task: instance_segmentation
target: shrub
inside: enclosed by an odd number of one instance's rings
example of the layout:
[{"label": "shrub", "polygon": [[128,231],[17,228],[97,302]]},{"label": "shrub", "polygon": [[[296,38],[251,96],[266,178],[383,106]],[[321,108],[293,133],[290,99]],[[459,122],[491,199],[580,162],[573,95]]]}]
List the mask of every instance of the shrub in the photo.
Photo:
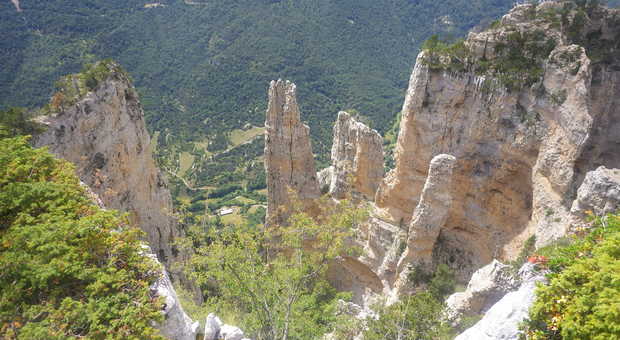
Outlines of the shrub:
[{"label": "shrub", "polygon": [[15,108],[10,108],[4,111],[0,111],[0,138],[15,137],[19,135],[32,134],[41,130],[41,127],[29,120],[27,111],[23,108],[13,107]]},{"label": "shrub", "polygon": [[406,340],[429,339],[437,339],[446,337],[449,332],[449,328],[443,321],[442,317],[444,308],[442,303],[438,300],[429,292],[423,292],[408,297],[404,297],[403,300],[388,307],[379,310],[380,317],[377,319],[369,319],[367,324],[368,328],[364,333],[364,340],[370,340],[397,339]]},{"label": "shrub", "polygon": [[69,163],[56,159],[44,150],[30,148],[26,137],[0,139],[0,288],[0,339],[62,339],[84,337],[94,339],[160,338],[150,321],[159,320],[161,303],[151,296],[149,287],[157,277],[156,266],[142,255],[138,231],[127,227],[126,220],[113,211],[103,211],[91,203]]},{"label": "shrub", "polygon": [[326,203],[321,206],[320,220],[315,220],[297,209],[288,221],[288,225],[259,228],[247,225],[238,228],[222,227],[212,228],[208,231],[194,229],[189,243],[196,245],[197,249],[191,260],[193,272],[189,273],[203,287],[208,287],[204,292],[215,307],[238,316],[236,321],[254,340],[315,339],[332,330],[336,320],[334,315],[336,299],[343,298],[326,281],[326,270],[333,260],[354,250],[345,246],[345,240],[353,235],[353,228],[366,217],[366,212],[343,200],[337,207]]},{"label": "shrub", "polygon": [[524,325],[526,339],[615,339],[620,337],[620,215],[611,215],[605,218],[596,218],[595,229],[584,238],[576,238],[568,245],[565,240],[559,245],[554,245],[541,250],[540,255],[548,258],[548,265],[552,273],[549,277],[549,285],[539,287],[536,292],[537,298],[530,311],[530,318]]}]

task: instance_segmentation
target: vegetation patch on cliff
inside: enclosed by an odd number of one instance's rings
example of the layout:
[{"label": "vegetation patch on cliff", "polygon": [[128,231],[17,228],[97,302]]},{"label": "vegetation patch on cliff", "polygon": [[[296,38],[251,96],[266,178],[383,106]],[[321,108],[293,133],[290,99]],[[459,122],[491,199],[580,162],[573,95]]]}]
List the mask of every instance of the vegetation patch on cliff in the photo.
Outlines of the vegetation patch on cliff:
[{"label": "vegetation patch on cliff", "polygon": [[[618,62],[617,41],[604,39],[601,30],[588,30],[587,24],[594,18],[602,15],[603,8],[598,0],[570,0],[547,6],[537,6],[537,1],[515,10],[521,12],[516,14],[522,21],[517,24],[500,20],[493,22],[484,33],[491,37],[485,44],[483,55],[476,55],[469,46],[478,42],[458,40],[452,44],[435,36],[425,42],[421,48],[427,52],[423,61],[431,70],[443,70],[453,72],[469,72],[482,76],[490,76],[498,80],[508,91],[517,91],[531,86],[541,81],[544,75],[544,67],[551,53],[559,43],[577,44],[585,48],[587,54],[593,63],[613,64]],[[557,95],[551,100],[558,102]],[[610,25],[620,25],[612,21]],[[578,66],[572,73],[578,72]]]},{"label": "vegetation patch on cliff", "polygon": [[130,227],[125,219],[116,212],[103,210],[94,205],[74,173],[74,168],[68,162],[56,159],[44,149],[32,149],[26,137],[0,139],[0,288],[0,336],[4,339],[67,339],[71,338],[114,339],[143,338],[160,339],[158,333],[152,326],[152,321],[160,320],[162,303],[151,294],[149,286],[157,279],[160,272],[153,262],[146,258],[141,247],[140,232]]},{"label": "vegetation patch on cliff", "polygon": [[552,273],[549,276],[549,284],[539,286],[536,292],[537,298],[530,311],[530,318],[524,325],[525,330],[524,338],[535,340],[550,339],[615,339],[620,338],[620,215],[610,215],[605,217],[599,217],[594,220],[594,229],[585,235],[563,240],[554,245],[542,249],[537,252],[536,260],[543,259]]}]

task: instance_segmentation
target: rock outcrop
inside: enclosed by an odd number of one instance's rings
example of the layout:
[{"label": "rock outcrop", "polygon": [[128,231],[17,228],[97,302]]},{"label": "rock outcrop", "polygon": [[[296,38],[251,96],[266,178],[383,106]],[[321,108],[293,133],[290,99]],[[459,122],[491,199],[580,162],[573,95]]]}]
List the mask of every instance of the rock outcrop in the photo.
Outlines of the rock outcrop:
[{"label": "rock outcrop", "polygon": [[443,154],[434,157],[430,163],[428,174],[419,202],[414,212],[408,231],[407,248],[399,261],[399,267],[402,268],[405,263],[411,263],[413,261],[428,268],[432,262],[432,253],[439,234],[447,219],[452,202],[452,183],[453,171],[456,161],[455,157]]},{"label": "rock outcrop", "polygon": [[518,281],[513,276],[511,267],[496,260],[475,272],[472,277],[465,291],[452,294],[446,301],[448,318],[451,322],[456,323],[464,316],[469,316],[484,313],[497,302],[506,294],[517,287]]},{"label": "rock outcrop", "polygon": [[432,254],[439,235],[446,222],[452,202],[452,185],[453,171],[457,159],[452,156],[443,154],[432,158],[428,172],[428,176],[424,185],[421,196],[410,223],[404,252],[398,261],[397,270],[398,278],[392,295],[393,299],[407,292],[407,288],[413,289],[409,283],[409,276],[412,270],[428,273],[433,273],[433,261]]},{"label": "rock outcrop", "polygon": [[225,324],[214,314],[212,313],[207,316],[205,323],[204,335],[203,340],[250,340],[244,336],[244,332],[237,327]]},{"label": "rock outcrop", "polygon": [[330,187],[329,192],[332,197],[340,199],[350,195],[360,195],[367,200],[373,200],[377,189],[384,176],[384,162],[383,139],[379,133],[358,121],[346,112],[340,112],[334,128],[334,134],[331,154],[332,166]]},{"label": "rock outcrop", "polygon": [[268,196],[267,223],[277,225],[286,222],[290,213],[290,206],[297,200],[304,205],[306,210],[312,210],[312,201],[320,196],[319,188],[310,139],[309,127],[301,122],[299,109],[296,97],[296,85],[288,81],[279,80],[271,82],[269,92],[269,98],[265,128],[265,165],[267,177]]},{"label": "rock outcrop", "polygon": [[[166,271],[162,270],[160,277],[150,288],[158,296],[164,298],[165,303],[163,312],[164,316],[164,321],[159,324],[155,324],[155,326],[165,338],[172,340],[195,340],[199,330],[199,322],[194,322],[184,311],[174,288]],[[156,256],[150,252],[150,247],[145,247],[146,254],[159,263]]]},{"label": "rock outcrop", "polygon": [[[516,257],[528,238],[535,236],[537,248],[569,233],[569,226],[582,220],[585,209],[601,212],[617,208],[616,170],[592,172],[602,166],[608,169],[620,169],[620,55],[616,41],[620,31],[620,11],[599,6],[584,10],[574,3],[549,1],[544,3],[518,5],[497,24],[480,33],[471,33],[462,45],[425,50],[418,56],[410,81],[402,111],[400,129],[395,149],[396,167],[388,173],[378,187],[368,220],[356,233],[356,244],[364,249],[360,257],[344,257],[330,268],[328,276],[337,288],[354,292],[354,303],[366,306],[373,295],[396,297],[407,284],[406,268],[421,264],[430,271],[439,263],[447,264],[456,271],[458,281],[467,282],[476,270],[496,259],[510,260]],[[354,147],[346,148],[346,138],[334,136],[333,166],[320,173],[322,187],[329,181],[331,194],[337,198],[359,189],[346,185]],[[441,154],[453,155],[442,160],[449,163],[450,174],[435,176],[433,162]],[[484,310],[496,294],[488,301],[476,302],[474,291],[462,304],[482,305]],[[342,126],[351,118],[343,115],[335,128],[336,135],[346,135]],[[575,24],[571,33],[560,28],[563,19]],[[425,185],[437,188],[437,197],[430,196]],[[582,14],[588,18],[582,23],[573,21]]]},{"label": "rock outcrop", "polygon": [[[67,86],[56,97],[65,97],[68,103],[59,106],[57,112],[41,117],[40,121],[47,126],[47,130],[34,138],[35,146],[47,146],[52,153],[75,164],[78,176],[100,197],[106,207],[130,213],[130,219],[146,233],[146,239],[161,261],[166,264],[175,257],[177,253],[172,244],[181,233],[174,217],[171,196],[164,178],[155,163],[150,146],[150,137],[145,126],[143,110],[136,91],[128,78],[118,65],[111,63],[98,64],[106,69],[108,74],[94,88],[83,95],[78,95],[86,87],[80,75],[68,76],[65,80]],[[78,93],[74,98],[67,98],[72,90]]]},{"label": "rock outcrop", "polygon": [[[453,182],[453,203],[434,249],[434,261],[448,263],[457,270],[461,280],[466,280],[475,270],[495,258],[508,259],[515,256],[526,239],[536,234],[537,246],[544,245],[566,233],[572,219],[571,208],[576,192],[586,173],[602,165],[612,168],[620,167],[618,152],[611,151],[620,145],[618,97],[620,89],[619,55],[615,49],[604,62],[590,60],[587,53],[597,46],[577,45],[547,19],[550,12],[558,15],[564,3],[547,2],[539,5],[519,5],[501,20],[500,24],[484,32],[470,34],[464,45],[469,55],[468,64],[459,69],[441,66],[445,58],[434,64],[432,50],[419,54],[410,82],[403,108],[399,136],[395,150],[396,168],[387,175],[376,195],[377,214],[383,221],[396,225],[408,225],[419,201],[431,159],[437,154],[448,153],[458,158]],[[515,34],[542,51],[544,43],[552,48],[540,63],[540,79],[517,88],[506,85],[505,79],[486,71],[471,71],[483,57],[491,63],[514,44]],[[599,32],[602,40],[611,39],[620,32],[617,22],[618,11],[599,7],[579,34],[584,37],[593,32]],[[533,70],[523,70],[523,77]],[[523,47],[522,54],[532,53]]]},{"label": "rock outcrop", "polygon": [[515,291],[510,292],[502,298],[487,311],[482,319],[472,327],[455,338],[455,340],[518,340],[520,332],[519,329],[520,324],[528,316],[529,310],[535,299],[535,290],[538,282],[545,282],[545,272],[537,270],[533,264],[527,263],[520,270],[518,274],[521,282],[520,287]]},{"label": "rock outcrop", "polygon": [[577,193],[577,198],[572,204],[571,212],[578,217],[583,217],[587,211],[597,216],[603,216],[609,213],[620,211],[620,169],[608,169],[602,166],[594,171],[588,172],[584,180]]}]

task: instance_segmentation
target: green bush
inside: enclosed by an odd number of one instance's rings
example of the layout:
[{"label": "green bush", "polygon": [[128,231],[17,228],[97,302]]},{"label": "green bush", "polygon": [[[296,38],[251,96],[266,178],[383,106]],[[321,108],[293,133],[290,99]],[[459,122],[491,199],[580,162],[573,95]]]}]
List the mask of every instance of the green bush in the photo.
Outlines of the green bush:
[{"label": "green bush", "polygon": [[524,325],[526,338],[535,340],[544,339],[620,339],[620,215],[611,215],[604,218],[596,218],[595,229],[585,237],[573,239],[569,244],[565,239],[558,244],[542,249],[539,254],[548,258],[549,268],[552,272],[549,284],[540,286],[537,290],[537,298],[530,312],[530,318]]},{"label": "green bush", "polygon": [[41,127],[29,120],[28,114],[26,110],[22,108],[18,108],[10,108],[4,111],[0,111],[0,138],[14,137],[19,135],[32,134],[41,130]]},{"label": "green bush", "polygon": [[6,339],[65,339],[86,337],[92,339],[159,339],[157,332],[151,325],[151,321],[161,319],[160,302],[151,296],[149,287],[157,277],[156,265],[142,256],[138,230],[127,228],[126,220],[113,211],[102,211],[90,201],[69,163],[56,159],[45,150],[30,148],[26,137],[0,139],[0,288],[0,337]]},{"label": "green bush", "polygon": [[370,318],[368,322],[368,328],[364,333],[364,340],[370,340],[398,339],[405,340],[432,339],[441,339],[446,338],[449,333],[449,328],[442,320],[444,305],[429,292],[423,292],[401,299],[403,300],[390,306],[379,310],[380,318],[376,319]]},{"label": "green bush", "polygon": [[364,210],[356,208],[350,203],[344,201],[338,206],[322,206],[320,222],[297,210],[288,221],[288,225],[259,228],[250,225],[234,228],[211,225],[209,230],[193,228],[186,243],[195,245],[196,250],[191,259],[191,270],[189,274],[201,286],[211,305],[225,316],[234,315],[234,323],[241,326],[251,338],[259,340],[306,339],[316,339],[332,330],[336,322],[336,304],[338,299],[350,298],[350,294],[340,294],[326,282],[326,273],[328,266],[338,256],[351,253],[354,249],[346,246],[344,241],[353,234],[353,228],[367,216]]}]

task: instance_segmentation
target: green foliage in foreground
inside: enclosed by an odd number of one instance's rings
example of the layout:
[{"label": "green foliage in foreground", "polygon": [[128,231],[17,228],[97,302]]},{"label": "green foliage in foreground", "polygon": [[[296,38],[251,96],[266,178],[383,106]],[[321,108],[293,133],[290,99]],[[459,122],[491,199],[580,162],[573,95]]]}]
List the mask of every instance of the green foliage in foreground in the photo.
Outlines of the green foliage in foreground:
[{"label": "green foliage in foreground", "polygon": [[610,215],[604,218],[598,218],[594,221],[595,229],[583,238],[578,238],[569,243],[565,242],[542,249],[539,254],[548,257],[551,272],[549,285],[540,286],[537,290],[537,298],[530,312],[530,318],[525,325],[527,339],[537,340],[542,339],[620,339],[620,215]]},{"label": "green foliage in foreground", "polygon": [[93,205],[74,174],[74,168],[67,162],[56,159],[43,149],[34,149],[29,145],[26,137],[0,139],[0,288],[0,339],[73,339],[86,337],[92,339],[159,339],[157,332],[151,326],[151,321],[160,319],[160,302],[151,296],[149,286],[156,278],[158,272],[153,262],[149,261],[140,253],[139,231],[127,228],[126,221],[115,212],[102,210]]},{"label": "green foliage in foreground", "polygon": [[444,307],[441,301],[428,292],[422,292],[405,298],[400,302],[379,311],[381,317],[378,319],[369,319],[368,325],[368,329],[364,334],[364,340],[399,339],[403,340],[432,339],[447,339],[449,332],[449,326],[441,320],[444,311]]},{"label": "green foliage in foreground", "polygon": [[250,228],[232,228],[214,229],[207,234],[195,234],[192,243],[199,246],[192,260],[195,278],[205,289],[205,294],[211,298],[210,304],[215,305],[216,310],[228,310],[230,314],[238,315],[235,322],[255,340],[314,339],[330,331],[336,321],[335,304],[338,298],[346,298],[346,294],[338,294],[324,279],[329,262],[346,253],[345,238],[352,236],[353,229],[366,213],[346,202],[342,202],[337,206],[325,205],[320,220],[316,221],[300,211],[291,217],[288,225],[264,229]]}]

